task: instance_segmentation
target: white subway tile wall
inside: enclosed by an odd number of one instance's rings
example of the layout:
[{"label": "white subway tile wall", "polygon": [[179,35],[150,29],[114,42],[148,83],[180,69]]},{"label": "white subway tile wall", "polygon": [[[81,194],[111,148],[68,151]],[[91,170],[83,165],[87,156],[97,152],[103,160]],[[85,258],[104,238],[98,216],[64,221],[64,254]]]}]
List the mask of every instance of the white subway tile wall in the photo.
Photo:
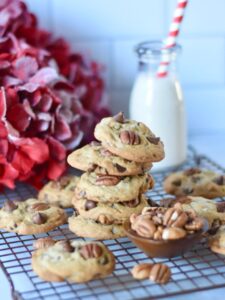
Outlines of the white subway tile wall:
[{"label": "white subway tile wall", "polygon": [[[133,50],[135,45],[139,42],[150,39],[161,39],[166,36],[168,28],[176,2],[176,0],[54,0],[42,1],[38,0],[25,0],[31,10],[38,16],[41,26],[53,32],[57,36],[63,35],[71,44],[73,49],[79,51],[92,58],[102,63],[105,68],[104,77],[106,81],[110,99],[110,103],[113,113],[123,109],[128,114],[129,95],[137,69],[137,60]],[[180,77],[183,85],[187,109],[189,134],[196,134],[203,132],[219,130],[225,130],[225,23],[224,19],[225,13],[225,0],[196,0],[189,3],[183,24],[180,39],[183,49],[179,62]]]}]

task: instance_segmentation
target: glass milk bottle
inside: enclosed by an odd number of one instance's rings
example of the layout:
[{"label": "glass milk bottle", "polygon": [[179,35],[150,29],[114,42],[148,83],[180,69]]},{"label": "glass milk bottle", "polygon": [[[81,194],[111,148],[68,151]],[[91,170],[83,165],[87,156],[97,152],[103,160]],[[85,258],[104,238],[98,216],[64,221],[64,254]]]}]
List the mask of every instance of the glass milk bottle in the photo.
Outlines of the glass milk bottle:
[{"label": "glass milk bottle", "polygon": [[[136,49],[139,61],[139,70],[131,94],[129,108],[130,114],[130,118],[145,123],[155,134],[155,135],[160,137],[164,144],[165,150],[165,159],[159,163],[155,164],[153,170],[158,170],[170,167],[174,167],[180,165],[185,161],[187,154],[187,144],[186,123],[185,110],[182,89],[177,75],[175,66],[177,56],[182,48],[178,45],[168,49],[163,49],[163,45],[161,42],[153,41],[139,44]],[[170,61],[167,72],[167,76],[161,77],[157,76],[157,72],[162,56]]]}]

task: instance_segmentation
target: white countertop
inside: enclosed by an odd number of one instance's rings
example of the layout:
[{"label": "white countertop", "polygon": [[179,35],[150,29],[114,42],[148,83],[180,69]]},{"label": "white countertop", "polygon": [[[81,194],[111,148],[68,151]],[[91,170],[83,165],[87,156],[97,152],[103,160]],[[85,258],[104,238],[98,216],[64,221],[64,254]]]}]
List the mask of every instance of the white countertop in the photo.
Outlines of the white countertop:
[{"label": "white countertop", "polygon": [[[225,168],[225,132],[219,132],[221,133],[204,134],[192,136],[189,139],[189,143],[200,153],[206,155],[219,164]],[[194,299],[199,300],[197,299],[211,300],[214,296],[219,300],[224,298],[225,288],[216,289],[212,290],[199,292],[190,294],[173,297],[166,298],[172,300],[190,300]],[[0,300],[11,300],[10,290],[9,289],[9,285],[2,271],[0,269],[0,279],[1,285]]]}]

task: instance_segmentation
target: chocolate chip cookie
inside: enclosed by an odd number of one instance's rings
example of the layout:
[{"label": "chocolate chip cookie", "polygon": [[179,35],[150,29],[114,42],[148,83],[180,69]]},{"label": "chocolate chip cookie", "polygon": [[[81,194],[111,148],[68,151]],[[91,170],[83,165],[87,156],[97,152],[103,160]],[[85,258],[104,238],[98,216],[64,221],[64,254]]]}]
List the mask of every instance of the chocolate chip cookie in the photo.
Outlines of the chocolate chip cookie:
[{"label": "chocolate chip cookie", "polygon": [[76,210],[82,217],[87,218],[94,219],[92,220],[99,221],[104,220],[109,223],[115,221],[122,223],[128,219],[132,213],[140,213],[145,206],[149,205],[144,195],[139,196],[141,197],[127,201],[113,203],[95,202],[94,201],[85,199],[86,198],[78,199],[74,198],[72,202]]},{"label": "chocolate chip cookie", "polygon": [[115,265],[115,260],[113,254],[108,250],[106,246],[99,242],[70,241],[64,240],[61,241],[50,243],[48,247],[40,248],[33,252],[32,257],[32,265],[34,272],[38,274],[43,280],[53,282],[68,281],[72,283],[81,283],[96,279],[105,277],[113,272]]},{"label": "chocolate chip cookie", "polygon": [[142,163],[145,162],[156,162],[162,160],[164,157],[164,146],[160,139],[161,138],[156,137],[145,124],[131,120],[125,119],[122,113],[115,116],[102,119],[100,123],[96,125],[94,133],[96,139],[102,142],[102,146],[107,149],[111,152],[117,155],[126,159]]},{"label": "chocolate chip cookie", "polygon": [[170,174],[164,181],[164,188],[166,192],[178,196],[186,196],[184,195],[200,196],[211,199],[218,197],[225,197],[225,175],[218,174],[212,171],[208,170],[202,170],[198,168],[192,168],[187,170]]},{"label": "chocolate chip cookie", "polygon": [[77,236],[81,237],[90,238],[94,238],[99,240],[110,239],[114,239],[126,236],[124,229],[122,224],[118,224],[114,219],[114,221],[110,221],[107,219],[103,219],[103,218],[96,221],[90,218],[85,218],[79,215],[78,216],[74,215],[68,219],[69,227],[70,231],[74,232]]},{"label": "chocolate chip cookie", "polygon": [[67,216],[63,209],[51,205],[39,200],[31,198],[25,201],[17,201],[13,202],[8,200],[6,200],[3,206],[0,210],[0,228],[10,232],[14,232],[23,235],[43,233],[52,230],[56,227],[66,223],[67,219]]},{"label": "chocolate chip cookie", "polygon": [[107,175],[107,174],[119,176],[123,176],[136,175],[141,174],[152,167],[152,164],[148,162],[146,163],[139,163],[132,161],[127,160],[115,155],[101,145],[102,144],[97,142],[93,142],[73,152],[68,156],[67,160],[69,164],[73,167],[83,171],[93,171],[97,174]]},{"label": "chocolate chip cookie", "polygon": [[53,204],[60,207],[65,208],[73,207],[71,202],[74,195],[74,191],[77,184],[79,180],[79,177],[70,175],[67,176],[65,176],[61,177],[58,181],[51,181],[46,184],[40,191],[38,195],[38,199],[47,203]]},{"label": "chocolate chip cookie", "polygon": [[142,193],[153,187],[154,183],[153,178],[149,174],[137,175],[129,177],[123,177],[107,175],[98,175],[93,172],[88,173],[84,173],[81,177],[79,181],[75,190],[76,198],[80,199],[84,197],[98,202],[116,202],[129,201],[132,199],[136,199]]},{"label": "chocolate chip cookie", "polygon": [[217,231],[215,235],[212,236],[209,240],[209,246],[212,251],[219,254],[225,255],[225,225],[223,226],[221,226],[218,231]]},{"label": "chocolate chip cookie", "polygon": [[221,203],[214,202],[213,200],[205,199],[207,198],[200,197],[186,196],[188,197],[183,197],[177,198],[173,200],[171,198],[171,205],[168,206],[181,207],[183,210],[188,211],[193,211],[199,216],[206,219],[208,222],[210,230],[215,230],[223,224],[225,224],[225,211],[224,207],[222,210],[222,206]]}]

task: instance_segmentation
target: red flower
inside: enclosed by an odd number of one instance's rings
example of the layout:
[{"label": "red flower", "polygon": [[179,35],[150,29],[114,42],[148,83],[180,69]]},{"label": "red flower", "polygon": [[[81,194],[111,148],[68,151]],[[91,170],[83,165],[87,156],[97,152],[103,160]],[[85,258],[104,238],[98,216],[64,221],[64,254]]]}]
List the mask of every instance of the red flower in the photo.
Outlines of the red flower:
[{"label": "red flower", "polygon": [[89,62],[78,53],[72,53],[69,46],[65,40],[61,39],[54,40],[50,33],[40,29],[37,25],[36,17],[28,11],[26,5],[20,0],[5,0],[0,3],[0,84],[1,88],[0,93],[0,186],[14,187],[14,180],[26,181],[39,188],[46,179],[56,179],[63,174],[67,167],[66,162],[66,156],[68,151],[93,138],[93,129],[96,123],[103,117],[109,114],[107,104],[103,95],[104,83],[100,75],[101,68],[96,62]]}]

